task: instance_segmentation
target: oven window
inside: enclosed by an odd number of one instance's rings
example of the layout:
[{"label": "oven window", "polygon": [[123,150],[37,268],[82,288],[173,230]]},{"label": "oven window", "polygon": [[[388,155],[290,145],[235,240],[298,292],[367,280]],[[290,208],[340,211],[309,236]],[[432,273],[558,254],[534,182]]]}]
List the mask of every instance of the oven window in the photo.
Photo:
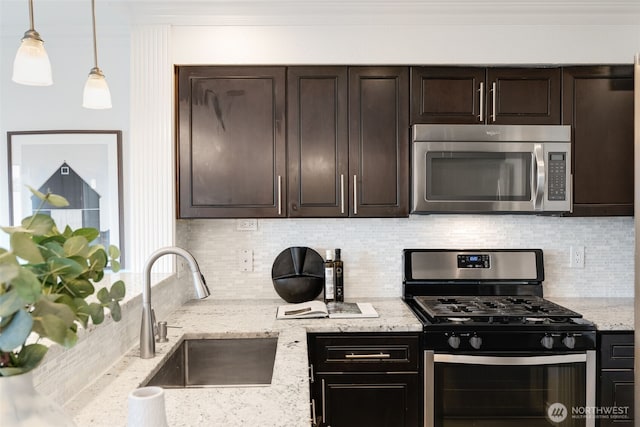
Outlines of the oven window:
[{"label": "oven window", "polygon": [[519,152],[427,152],[427,186],[427,200],[475,201],[531,201],[531,167],[532,157],[531,153]]},{"label": "oven window", "polygon": [[441,427],[546,427],[552,426],[573,427],[586,425],[585,419],[572,415],[572,408],[581,408],[585,406],[586,398],[586,363],[571,363],[548,365],[519,366],[499,365],[475,365],[451,363],[435,363],[434,390],[434,426]]}]

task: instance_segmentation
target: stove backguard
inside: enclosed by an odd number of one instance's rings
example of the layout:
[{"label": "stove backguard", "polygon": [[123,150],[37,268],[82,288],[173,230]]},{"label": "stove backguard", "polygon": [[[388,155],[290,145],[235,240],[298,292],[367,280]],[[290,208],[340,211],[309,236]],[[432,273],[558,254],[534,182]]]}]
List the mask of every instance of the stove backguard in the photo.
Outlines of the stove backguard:
[{"label": "stove backguard", "polygon": [[542,283],[544,279],[543,251],[539,249],[467,249],[463,250],[447,249],[404,249],[403,254],[404,271],[403,284],[403,296],[406,300],[418,295],[530,295],[543,296]]}]

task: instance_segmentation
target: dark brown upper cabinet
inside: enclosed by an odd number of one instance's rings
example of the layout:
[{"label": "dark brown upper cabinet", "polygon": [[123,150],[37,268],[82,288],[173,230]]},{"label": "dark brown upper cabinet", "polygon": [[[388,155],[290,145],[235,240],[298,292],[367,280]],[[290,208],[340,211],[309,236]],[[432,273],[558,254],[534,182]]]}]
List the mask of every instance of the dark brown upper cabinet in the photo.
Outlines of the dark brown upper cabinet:
[{"label": "dark brown upper cabinet", "polygon": [[177,126],[178,218],[209,217],[285,217],[286,210],[285,67],[271,67],[179,66],[177,70]]},{"label": "dark brown upper cabinet", "polygon": [[563,124],[572,125],[573,157],[573,216],[600,216],[633,215],[634,147],[634,82],[632,66],[578,66],[565,68],[563,74]]},{"label": "dark brown upper cabinet", "polygon": [[289,200],[289,216],[294,217],[332,217],[349,216],[348,198],[348,107],[347,103],[348,89],[347,67],[290,67],[287,71],[287,104]]},{"label": "dark brown upper cabinet", "polygon": [[407,67],[289,67],[288,72],[288,97],[289,217],[397,217],[408,216],[408,184],[409,148],[408,125],[409,72]]},{"label": "dark brown upper cabinet", "polygon": [[408,216],[409,208],[409,69],[405,67],[349,67],[349,175],[352,182],[349,191],[351,203],[350,215],[362,217],[397,217]]},{"label": "dark brown upper cabinet", "polygon": [[474,124],[561,124],[561,68],[451,67],[413,67],[411,78],[411,123]]}]

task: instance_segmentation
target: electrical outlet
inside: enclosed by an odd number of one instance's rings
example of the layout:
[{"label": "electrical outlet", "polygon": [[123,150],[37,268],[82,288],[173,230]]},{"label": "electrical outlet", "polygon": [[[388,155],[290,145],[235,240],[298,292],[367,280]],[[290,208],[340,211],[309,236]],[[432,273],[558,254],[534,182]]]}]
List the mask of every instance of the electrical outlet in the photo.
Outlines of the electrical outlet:
[{"label": "electrical outlet", "polygon": [[237,219],[236,222],[236,230],[239,231],[257,231],[257,219]]},{"label": "electrical outlet", "polygon": [[585,250],[584,246],[570,246],[570,268],[584,268],[585,262]]},{"label": "electrical outlet", "polygon": [[242,249],[238,251],[238,260],[239,270],[242,272],[253,272],[253,251],[250,249]]}]

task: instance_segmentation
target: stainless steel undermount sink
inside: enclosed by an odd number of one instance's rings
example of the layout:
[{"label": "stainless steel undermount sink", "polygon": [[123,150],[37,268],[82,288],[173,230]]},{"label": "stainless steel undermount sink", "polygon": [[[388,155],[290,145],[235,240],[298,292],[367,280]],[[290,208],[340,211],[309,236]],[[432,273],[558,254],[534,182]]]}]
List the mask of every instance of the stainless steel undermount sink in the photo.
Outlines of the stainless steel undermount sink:
[{"label": "stainless steel undermount sink", "polygon": [[231,387],[247,386],[267,386],[271,384],[277,343],[277,337],[260,337],[256,338],[224,338],[202,339],[184,339],[159,369],[143,386],[159,386],[165,388]]}]

